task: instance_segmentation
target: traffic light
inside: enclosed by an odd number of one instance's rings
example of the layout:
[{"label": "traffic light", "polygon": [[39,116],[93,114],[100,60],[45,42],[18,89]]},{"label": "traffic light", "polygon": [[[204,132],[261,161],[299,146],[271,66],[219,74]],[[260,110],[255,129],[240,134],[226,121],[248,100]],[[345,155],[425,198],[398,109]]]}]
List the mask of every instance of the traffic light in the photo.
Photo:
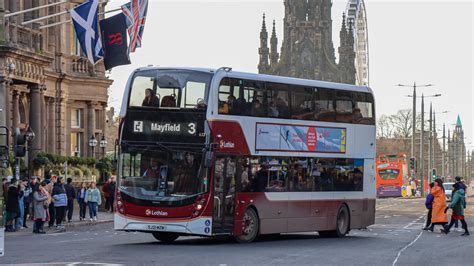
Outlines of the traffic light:
[{"label": "traffic light", "polygon": [[432,170],[432,176],[433,180],[437,178],[437,175],[436,170],[434,167]]},{"label": "traffic light", "polygon": [[410,160],[410,168],[411,170],[415,170],[416,168],[416,159],[413,157],[411,157]]},{"label": "traffic light", "polygon": [[26,154],[26,144],[25,135],[21,134],[20,129],[16,127],[15,134],[14,153],[14,155],[16,158],[20,157],[24,157]]}]

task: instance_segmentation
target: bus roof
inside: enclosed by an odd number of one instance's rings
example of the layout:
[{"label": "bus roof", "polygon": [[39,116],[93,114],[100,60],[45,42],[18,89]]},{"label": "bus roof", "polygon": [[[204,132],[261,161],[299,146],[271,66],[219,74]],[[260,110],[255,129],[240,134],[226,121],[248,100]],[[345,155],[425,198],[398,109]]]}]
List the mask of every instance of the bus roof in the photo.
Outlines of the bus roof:
[{"label": "bus roof", "polygon": [[354,91],[367,92],[372,93],[372,90],[368,87],[364,86],[360,86],[349,84],[340,83],[316,80],[305,79],[282,76],[252,73],[247,72],[233,71],[231,67],[225,68],[227,71],[222,68],[216,69],[208,68],[186,67],[166,67],[148,66],[136,69],[135,71],[150,70],[184,70],[197,71],[207,73],[216,73],[220,71],[225,71],[228,77],[242,78],[247,79],[263,81],[298,85],[314,87],[319,87],[333,89],[347,90]]}]

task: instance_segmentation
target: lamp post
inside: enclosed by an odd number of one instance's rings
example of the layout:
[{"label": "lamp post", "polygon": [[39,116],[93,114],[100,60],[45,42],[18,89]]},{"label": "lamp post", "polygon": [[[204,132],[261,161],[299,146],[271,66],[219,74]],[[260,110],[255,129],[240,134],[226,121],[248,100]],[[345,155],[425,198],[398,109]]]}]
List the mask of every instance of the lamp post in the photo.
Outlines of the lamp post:
[{"label": "lamp post", "polygon": [[102,159],[106,158],[105,157],[105,149],[107,145],[107,140],[105,139],[105,135],[103,135],[100,141],[100,146],[102,149]]},{"label": "lamp post", "polygon": [[28,177],[30,177],[31,176],[30,171],[30,158],[29,154],[30,146],[31,142],[35,139],[35,134],[31,127],[29,125],[28,128],[25,134],[26,146],[27,172]]},{"label": "lamp post", "polygon": [[[416,97],[417,99],[416,92],[416,88],[419,87],[429,87],[433,86],[432,84],[416,85],[416,81],[415,83],[414,81],[413,86],[409,85],[399,84],[396,86],[403,87],[413,87],[413,91],[412,98],[413,96],[412,117],[412,130],[411,149],[411,157],[415,158],[415,142],[416,122]],[[414,169],[412,173],[412,177],[415,178],[416,174],[416,169]]]},{"label": "lamp post", "polygon": [[91,157],[95,158],[94,150],[96,145],[97,145],[97,141],[94,135],[94,133],[89,140],[89,145],[91,148]]}]

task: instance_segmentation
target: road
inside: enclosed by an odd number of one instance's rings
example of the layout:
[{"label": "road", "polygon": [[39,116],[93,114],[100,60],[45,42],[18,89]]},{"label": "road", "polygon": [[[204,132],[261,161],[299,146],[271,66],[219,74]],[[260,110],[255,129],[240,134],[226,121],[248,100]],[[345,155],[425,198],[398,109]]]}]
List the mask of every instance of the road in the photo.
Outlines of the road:
[{"label": "road", "polygon": [[[18,263],[22,264],[41,263],[63,264],[72,263],[145,264],[179,265],[352,265],[473,265],[474,236],[461,237],[459,231],[445,235],[438,232],[432,233],[421,230],[425,212],[422,199],[382,199],[377,201],[376,223],[367,230],[354,230],[344,239],[331,239],[319,238],[316,233],[296,234],[288,234],[263,238],[252,244],[238,244],[224,237],[214,239],[195,237],[182,237],[172,245],[159,243],[150,234],[117,232],[112,229],[112,222],[90,226],[74,227],[63,233],[51,233],[44,235],[33,235],[28,232],[9,234],[6,238],[6,256],[0,259],[1,264]],[[470,227],[474,229],[474,207],[468,207],[467,218],[470,222]]]}]

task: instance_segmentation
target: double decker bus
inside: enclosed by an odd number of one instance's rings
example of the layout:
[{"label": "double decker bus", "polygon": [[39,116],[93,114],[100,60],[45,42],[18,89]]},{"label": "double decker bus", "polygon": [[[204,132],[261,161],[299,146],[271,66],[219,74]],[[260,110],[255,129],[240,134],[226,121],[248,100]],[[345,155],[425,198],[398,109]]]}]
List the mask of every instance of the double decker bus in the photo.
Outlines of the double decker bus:
[{"label": "double decker bus", "polygon": [[376,165],[377,170],[376,172],[377,182],[376,180],[377,197],[402,197],[402,187],[405,183],[408,172],[407,159],[405,154],[392,154],[390,155],[380,155],[377,160]]},{"label": "double decker bus", "polygon": [[152,233],[157,240],[171,242],[180,236],[193,235],[200,236],[231,235],[239,242],[251,242],[260,235],[267,234],[318,231],[320,236],[344,236],[352,229],[365,228],[375,222],[375,111],[373,92],[367,87],[275,76],[236,72],[229,68],[212,69],[144,67],[134,71],[127,82],[120,114],[118,170],[118,185],[114,226],[116,230]]}]

